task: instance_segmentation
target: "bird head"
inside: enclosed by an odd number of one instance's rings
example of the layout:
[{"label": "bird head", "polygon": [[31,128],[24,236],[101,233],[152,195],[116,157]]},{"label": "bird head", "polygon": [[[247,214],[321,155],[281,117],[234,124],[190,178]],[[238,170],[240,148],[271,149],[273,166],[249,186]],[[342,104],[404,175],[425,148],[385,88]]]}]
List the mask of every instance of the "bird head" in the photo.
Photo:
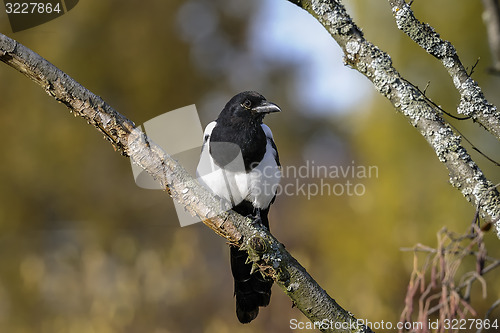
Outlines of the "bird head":
[{"label": "bird head", "polygon": [[234,96],[226,105],[220,115],[218,120],[229,121],[247,121],[253,123],[260,124],[266,114],[282,111],[277,105],[266,100],[265,97],[258,93],[253,91],[245,91],[247,92],[242,92]]}]

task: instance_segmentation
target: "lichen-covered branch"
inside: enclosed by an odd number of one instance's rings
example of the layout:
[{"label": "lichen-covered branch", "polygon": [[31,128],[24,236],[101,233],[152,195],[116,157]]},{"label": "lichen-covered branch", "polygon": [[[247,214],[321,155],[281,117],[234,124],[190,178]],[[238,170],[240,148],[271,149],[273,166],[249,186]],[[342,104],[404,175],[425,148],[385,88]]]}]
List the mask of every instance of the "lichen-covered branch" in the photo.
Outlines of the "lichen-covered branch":
[{"label": "lichen-covered branch", "polygon": [[191,213],[196,215],[214,231],[232,243],[241,245],[241,248],[247,251],[252,259],[266,275],[272,277],[284,292],[289,295],[296,307],[315,323],[315,327],[325,332],[372,332],[369,328],[359,323],[352,315],[337,304],[317,283],[307,272],[265,228],[256,226],[243,217],[232,211],[221,211],[221,204],[212,194],[189,175],[186,170],[154,143],[131,121],[116,111],[102,100],[52,64],[29,49],[0,33],[0,60],[27,76],[41,86],[48,94],[67,106],[75,116],[80,116],[102,133],[118,152],[129,157],[156,179],[168,193]]},{"label": "lichen-covered branch", "polygon": [[456,88],[461,96],[457,111],[459,113],[470,117],[481,125],[500,140],[500,113],[495,106],[489,103],[484,96],[480,87],[469,75],[460,60],[455,48],[449,41],[443,40],[437,32],[429,25],[423,23],[416,19],[409,5],[403,0],[389,0],[398,28],[406,34],[416,43],[441,62],[451,77]]},{"label": "lichen-covered branch", "polygon": [[[497,234],[500,239],[500,199],[499,194],[492,182],[488,180],[466,150],[461,144],[461,139],[441,116],[439,110],[414,86],[402,77],[392,65],[392,61],[388,54],[384,52],[364,38],[363,34],[347,13],[340,0],[287,0],[306,10],[318,20],[327,30],[343,50],[345,63],[366,76],[373,84],[375,88],[391,102],[396,109],[405,116],[412,126],[416,128],[431,146],[434,150],[438,158],[448,169],[451,184],[458,189],[473,206],[479,209],[482,217],[496,224]],[[471,79],[461,77],[464,94],[463,103],[472,102],[481,94],[479,88],[471,88],[476,93],[469,95],[470,91],[467,85],[475,85]],[[483,106],[492,112],[497,110],[485,105]]]}]

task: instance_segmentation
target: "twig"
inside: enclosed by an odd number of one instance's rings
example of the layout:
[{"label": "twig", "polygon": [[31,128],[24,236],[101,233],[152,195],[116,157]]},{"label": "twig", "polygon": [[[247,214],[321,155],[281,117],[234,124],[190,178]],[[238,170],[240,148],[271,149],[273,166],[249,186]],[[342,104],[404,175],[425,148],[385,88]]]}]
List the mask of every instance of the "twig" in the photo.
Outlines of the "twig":
[{"label": "twig", "polygon": [[500,299],[499,299],[492,304],[492,305],[487,311],[485,315],[485,319],[489,319],[489,318],[491,314],[494,310],[496,307],[500,306]]},{"label": "twig", "polygon": [[[500,299],[499,299],[492,304],[492,305],[487,311],[484,318],[485,320],[485,322],[490,319],[490,316],[494,309],[500,305]],[[475,332],[478,333],[482,333],[484,328],[485,328],[485,325],[481,325],[481,327]]]},{"label": "twig", "polygon": [[480,58],[478,58],[475,63],[471,68],[470,72],[468,73],[469,77],[470,75],[471,77],[474,72],[474,68],[475,69],[479,62]]}]

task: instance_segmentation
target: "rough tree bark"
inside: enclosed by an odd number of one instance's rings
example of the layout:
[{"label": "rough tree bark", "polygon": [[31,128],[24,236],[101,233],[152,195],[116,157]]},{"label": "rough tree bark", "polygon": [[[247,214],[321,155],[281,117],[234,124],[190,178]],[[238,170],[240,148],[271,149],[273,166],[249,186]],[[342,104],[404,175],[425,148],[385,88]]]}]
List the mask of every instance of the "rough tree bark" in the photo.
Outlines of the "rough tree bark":
[{"label": "rough tree bark", "polygon": [[256,226],[249,220],[232,211],[221,211],[221,204],[210,192],[193,179],[187,171],[153,142],[130,120],[119,113],[101,99],[49,62],[31,50],[0,33],[0,60],[22,73],[42,87],[48,94],[67,106],[75,116],[80,116],[102,133],[118,152],[129,157],[138,165],[148,172],[171,196],[185,207],[187,211],[198,216],[206,225],[230,242],[239,245],[248,252],[250,257],[266,275],[272,277],[283,291],[292,299],[294,305],[312,321],[319,330],[326,332],[372,332],[369,328],[363,325],[349,312],[340,307],[317,283],[307,272],[285,249],[283,245],[264,228]]},{"label": "rough tree bark", "polygon": [[500,115],[496,107],[489,103],[485,98],[480,87],[469,75],[460,60],[455,48],[449,41],[443,40],[434,28],[417,20],[414,15],[409,5],[403,0],[389,0],[398,28],[406,34],[416,43],[441,62],[451,77],[455,86],[461,97],[457,112],[466,116],[470,117],[499,139],[500,139]]},{"label": "rough tree bark", "polygon": [[[440,109],[434,104],[417,88],[408,81],[393,67],[390,56],[364,38],[363,34],[347,13],[340,0],[288,0],[309,12],[323,25],[343,50],[345,63],[366,76],[373,84],[376,90],[388,99],[397,111],[404,115],[412,126],[416,128],[434,150],[440,162],[444,164],[449,171],[450,181],[480,213],[485,220],[495,224],[497,235],[500,239],[500,196],[493,183],[486,178],[481,170],[461,144],[461,138],[443,117]],[[452,77],[455,85],[462,97],[459,107],[459,112],[470,116],[499,139],[500,137],[500,114],[496,108],[486,101],[477,83],[470,78],[463,67],[453,46],[447,41],[442,40],[432,28],[419,22],[414,17],[409,5],[403,0],[389,0],[393,12],[398,26],[431,54],[440,59]]]}]

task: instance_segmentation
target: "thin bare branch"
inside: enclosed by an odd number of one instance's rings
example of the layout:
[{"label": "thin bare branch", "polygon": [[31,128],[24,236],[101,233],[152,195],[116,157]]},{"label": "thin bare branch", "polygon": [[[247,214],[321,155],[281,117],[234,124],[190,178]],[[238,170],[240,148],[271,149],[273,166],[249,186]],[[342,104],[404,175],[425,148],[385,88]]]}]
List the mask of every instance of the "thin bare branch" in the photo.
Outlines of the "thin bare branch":
[{"label": "thin bare branch", "polygon": [[[500,304],[500,299],[499,299],[492,304],[492,305],[487,311],[485,315],[484,320],[485,323],[489,323],[491,313],[495,310],[495,308],[499,306]],[[484,327],[487,325],[481,325],[481,327],[477,329],[476,333],[482,333],[484,329],[488,329],[487,330],[491,327]]]}]

